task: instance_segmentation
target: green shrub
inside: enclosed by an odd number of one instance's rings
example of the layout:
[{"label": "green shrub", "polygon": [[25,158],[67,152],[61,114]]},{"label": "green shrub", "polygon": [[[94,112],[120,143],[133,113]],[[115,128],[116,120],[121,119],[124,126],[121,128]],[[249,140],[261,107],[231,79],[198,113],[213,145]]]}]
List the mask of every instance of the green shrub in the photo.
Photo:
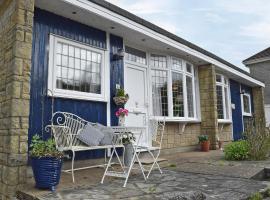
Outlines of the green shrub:
[{"label": "green shrub", "polygon": [[242,140],[234,142],[233,142],[227,145],[224,150],[225,155],[225,159],[228,160],[247,160],[249,156],[249,146],[247,142],[248,141]]},{"label": "green shrub", "polygon": [[245,126],[246,126],[245,130],[244,135],[248,143],[250,148],[249,153],[250,159],[255,160],[263,160],[267,158],[270,150],[270,132],[269,128],[266,128],[265,121],[261,119],[256,119],[256,117],[254,117],[247,120],[246,119]]},{"label": "green shrub", "polygon": [[117,89],[116,94],[117,97],[124,97],[125,96],[125,92],[124,89],[120,88],[121,89]]},{"label": "green shrub", "polygon": [[255,193],[248,198],[248,200],[263,200],[263,197],[261,193],[257,192]]}]

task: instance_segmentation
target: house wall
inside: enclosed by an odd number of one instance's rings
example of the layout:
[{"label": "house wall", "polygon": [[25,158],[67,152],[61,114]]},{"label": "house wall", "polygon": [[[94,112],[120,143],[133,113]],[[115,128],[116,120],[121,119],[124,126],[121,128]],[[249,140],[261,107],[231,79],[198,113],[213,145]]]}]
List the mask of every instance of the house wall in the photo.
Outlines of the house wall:
[{"label": "house wall", "polygon": [[266,62],[262,62],[249,65],[247,66],[250,68],[250,72],[253,77],[265,83],[265,91],[264,89],[265,95],[265,104],[270,104],[270,69],[270,61],[264,61]]},{"label": "house wall", "polygon": [[0,2],[0,199],[4,200],[9,199],[13,199],[14,192],[22,186],[26,181],[27,165],[27,140],[28,128],[29,106],[29,92],[30,80],[31,58],[32,29],[33,23],[34,0],[4,0]]},{"label": "house wall", "polygon": [[244,134],[242,134],[244,130],[243,127],[243,116],[242,112],[241,93],[240,95],[241,90],[245,90],[245,92],[251,95],[251,109],[253,113],[254,111],[254,103],[253,99],[252,88],[245,85],[239,83],[233,80],[230,80],[231,100],[232,104],[236,105],[234,109],[232,109],[233,130],[233,139],[236,140],[242,139],[243,135]]},{"label": "house wall", "polygon": [[[29,136],[29,142],[34,134],[42,134],[46,137],[50,134],[44,134],[44,127],[49,124],[52,112],[52,99],[47,96],[48,68],[48,56],[49,34],[54,34],[68,38],[76,41],[85,43],[100,48],[106,48],[106,32],[80,24],[70,20],[36,8],[35,10],[33,36],[33,45],[32,58],[33,58],[31,75],[31,90]],[[79,100],[59,98],[54,98],[54,111],[64,111],[73,113],[91,122],[98,122],[107,125],[107,106],[105,102],[98,102]],[[99,151],[93,153],[83,154],[82,157],[87,155],[91,157],[103,155],[103,153]]]}]

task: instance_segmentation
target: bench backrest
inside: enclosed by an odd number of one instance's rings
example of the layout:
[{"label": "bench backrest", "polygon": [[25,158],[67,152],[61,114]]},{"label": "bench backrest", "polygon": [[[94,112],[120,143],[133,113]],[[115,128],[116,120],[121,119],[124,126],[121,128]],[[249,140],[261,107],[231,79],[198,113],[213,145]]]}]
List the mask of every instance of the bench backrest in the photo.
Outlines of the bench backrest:
[{"label": "bench backrest", "polygon": [[77,139],[77,136],[82,129],[89,123],[91,123],[74,114],[66,112],[60,112],[58,111],[53,114],[51,121],[53,126],[52,127],[52,131],[56,142],[56,146],[59,148],[67,148],[73,146],[79,146],[84,144],[81,141]]}]

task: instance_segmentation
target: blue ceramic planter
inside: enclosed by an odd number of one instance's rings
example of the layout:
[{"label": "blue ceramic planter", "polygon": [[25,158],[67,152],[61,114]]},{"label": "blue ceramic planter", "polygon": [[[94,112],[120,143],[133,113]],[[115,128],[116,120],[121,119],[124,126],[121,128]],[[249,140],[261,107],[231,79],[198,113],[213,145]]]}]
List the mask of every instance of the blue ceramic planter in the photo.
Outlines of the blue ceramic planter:
[{"label": "blue ceramic planter", "polygon": [[61,173],[62,163],[62,159],[58,159],[50,157],[46,157],[44,158],[32,158],[32,167],[35,180],[36,184],[36,187],[42,189],[49,189],[52,191],[56,190],[55,189],[55,185],[56,187],[59,183]]}]

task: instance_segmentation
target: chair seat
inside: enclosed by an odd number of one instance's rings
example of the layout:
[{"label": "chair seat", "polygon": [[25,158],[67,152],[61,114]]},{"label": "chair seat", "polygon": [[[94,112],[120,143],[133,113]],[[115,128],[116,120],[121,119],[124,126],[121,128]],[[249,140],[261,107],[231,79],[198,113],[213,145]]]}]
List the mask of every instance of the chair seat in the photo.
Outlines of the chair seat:
[{"label": "chair seat", "polygon": [[145,151],[150,150],[148,151],[160,150],[160,147],[156,147],[152,146],[153,147],[142,146],[138,146],[137,150],[147,150]]}]

